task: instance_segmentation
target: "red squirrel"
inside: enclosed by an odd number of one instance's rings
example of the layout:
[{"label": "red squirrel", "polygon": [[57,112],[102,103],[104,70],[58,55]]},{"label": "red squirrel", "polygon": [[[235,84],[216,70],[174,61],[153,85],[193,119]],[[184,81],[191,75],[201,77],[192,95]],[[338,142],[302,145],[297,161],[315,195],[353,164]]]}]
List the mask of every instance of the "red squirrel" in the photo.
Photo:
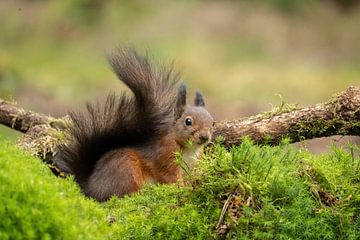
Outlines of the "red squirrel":
[{"label": "red squirrel", "polygon": [[75,180],[86,195],[99,201],[105,201],[114,195],[120,197],[140,190],[145,183],[154,182],[167,184],[176,182],[181,176],[182,172],[180,167],[175,161],[175,151],[183,153],[184,162],[191,168],[201,146],[210,141],[212,134],[213,118],[205,108],[204,99],[198,91],[195,97],[195,106],[186,105],[186,85],[180,85],[176,94],[176,87],[179,81],[179,74],[174,71],[172,66],[163,66],[157,67],[152,64],[147,56],[143,56],[129,48],[121,48],[107,58],[116,76],[132,91],[133,96],[123,93],[119,96],[110,94],[104,104],[86,104],[86,111],[69,113],[72,123],[69,129],[70,143],[61,145],[55,158],[55,163],[63,172],[74,175]]}]

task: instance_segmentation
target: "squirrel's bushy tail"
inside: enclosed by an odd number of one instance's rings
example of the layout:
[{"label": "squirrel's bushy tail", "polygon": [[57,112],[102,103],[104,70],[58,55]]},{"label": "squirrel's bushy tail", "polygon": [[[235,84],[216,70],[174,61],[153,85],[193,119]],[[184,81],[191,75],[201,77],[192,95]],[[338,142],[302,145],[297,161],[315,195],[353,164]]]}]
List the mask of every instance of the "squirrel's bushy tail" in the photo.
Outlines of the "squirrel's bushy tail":
[{"label": "squirrel's bushy tail", "polygon": [[96,163],[106,152],[123,147],[128,147],[141,145],[153,140],[154,138],[163,136],[171,129],[174,122],[174,112],[176,100],[176,95],[175,86],[179,79],[179,74],[175,73],[172,67],[155,67],[149,60],[147,56],[141,56],[135,51],[129,48],[121,48],[107,58],[114,72],[122,82],[126,84],[132,92],[133,96],[124,93],[119,96],[110,94],[104,104],[96,103],[94,104],[86,103],[86,111],[78,113],[70,113],[72,124],[69,129],[69,133],[71,141],[67,144],[61,145],[55,160],[55,164],[64,172],[73,174],[80,186],[83,186],[93,170]]}]

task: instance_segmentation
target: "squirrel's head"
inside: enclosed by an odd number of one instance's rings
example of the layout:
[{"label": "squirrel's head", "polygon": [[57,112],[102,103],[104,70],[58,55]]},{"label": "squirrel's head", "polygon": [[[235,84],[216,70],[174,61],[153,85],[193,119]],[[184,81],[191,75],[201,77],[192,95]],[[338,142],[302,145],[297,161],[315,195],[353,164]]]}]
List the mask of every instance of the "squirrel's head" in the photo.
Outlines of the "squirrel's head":
[{"label": "squirrel's head", "polygon": [[194,100],[195,106],[190,106],[186,104],[186,86],[182,84],[179,88],[178,92],[175,115],[176,122],[175,125],[175,139],[178,144],[185,147],[188,142],[191,142],[198,145],[202,145],[210,141],[212,136],[213,130],[213,124],[214,120],[210,114],[205,108],[205,104],[202,94],[196,91],[195,102]]}]

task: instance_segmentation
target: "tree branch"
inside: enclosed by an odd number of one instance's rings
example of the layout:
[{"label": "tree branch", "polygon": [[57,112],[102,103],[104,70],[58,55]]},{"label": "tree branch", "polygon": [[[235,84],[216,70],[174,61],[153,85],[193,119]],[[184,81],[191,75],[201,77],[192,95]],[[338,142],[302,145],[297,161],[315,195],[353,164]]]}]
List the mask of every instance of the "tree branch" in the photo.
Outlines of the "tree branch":
[{"label": "tree branch", "polygon": [[25,133],[32,127],[37,125],[49,123],[53,118],[40,114],[25,110],[19,107],[17,107],[15,103],[3,100],[0,99],[0,123],[13,129],[21,132]]}]

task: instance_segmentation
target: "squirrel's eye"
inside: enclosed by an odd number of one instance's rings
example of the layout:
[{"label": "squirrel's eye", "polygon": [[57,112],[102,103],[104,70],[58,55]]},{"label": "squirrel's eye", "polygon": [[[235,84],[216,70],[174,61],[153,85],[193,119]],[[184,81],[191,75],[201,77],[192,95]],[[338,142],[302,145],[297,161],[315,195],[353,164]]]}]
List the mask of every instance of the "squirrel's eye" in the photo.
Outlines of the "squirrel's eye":
[{"label": "squirrel's eye", "polygon": [[186,117],[185,124],[187,126],[193,125],[192,124],[192,119],[188,117],[187,119]]}]

